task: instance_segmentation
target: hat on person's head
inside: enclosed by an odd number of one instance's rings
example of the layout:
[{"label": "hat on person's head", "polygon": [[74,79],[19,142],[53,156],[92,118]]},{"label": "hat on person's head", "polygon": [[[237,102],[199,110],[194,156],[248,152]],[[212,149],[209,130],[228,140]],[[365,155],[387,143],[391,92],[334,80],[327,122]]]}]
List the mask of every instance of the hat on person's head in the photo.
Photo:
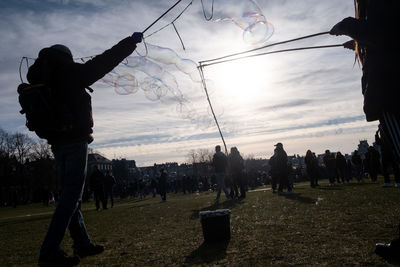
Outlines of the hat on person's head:
[{"label": "hat on person's head", "polygon": [[279,142],[280,143],[278,143],[275,145],[273,146],[280,147],[282,148],[283,146],[283,144]]},{"label": "hat on person's head", "polygon": [[55,44],[50,47],[50,49],[53,49],[66,54],[72,59],[73,58],[72,54],[70,50],[67,46],[60,44]]}]

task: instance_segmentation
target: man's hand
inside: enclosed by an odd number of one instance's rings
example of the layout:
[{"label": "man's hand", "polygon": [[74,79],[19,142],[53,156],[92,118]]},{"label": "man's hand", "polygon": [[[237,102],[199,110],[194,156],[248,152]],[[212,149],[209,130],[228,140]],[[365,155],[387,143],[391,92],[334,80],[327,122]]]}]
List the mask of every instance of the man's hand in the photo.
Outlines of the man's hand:
[{"label": "man's hand", "polygon": [[134,32],[132,36],[134,39],[135,43],[139,43],[142,42],[143,36],[144,35],[140,32]]}]

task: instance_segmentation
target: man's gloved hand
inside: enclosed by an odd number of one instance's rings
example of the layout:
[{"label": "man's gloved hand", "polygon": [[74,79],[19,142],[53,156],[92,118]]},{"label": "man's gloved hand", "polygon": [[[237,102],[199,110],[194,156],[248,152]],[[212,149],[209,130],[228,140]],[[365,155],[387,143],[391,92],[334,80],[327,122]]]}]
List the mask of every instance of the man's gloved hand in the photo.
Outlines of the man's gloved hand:
[{"label": "man's gloved hand", "polygon": [[351,32],[351,28],[352,30],[356,21],[356,19],[352,17],[347,17],[340,22],[333,26],[331,30],[330,29],[330,34],[333,35],[339,36],[340,35],[347,35],[349,36]]},{"label": "man's gloved hand", "polygon": [[143,36],[144,35],[140,32],[134,32],[132,36],[134,39],[135,43],[139,43],[142,42]]}]

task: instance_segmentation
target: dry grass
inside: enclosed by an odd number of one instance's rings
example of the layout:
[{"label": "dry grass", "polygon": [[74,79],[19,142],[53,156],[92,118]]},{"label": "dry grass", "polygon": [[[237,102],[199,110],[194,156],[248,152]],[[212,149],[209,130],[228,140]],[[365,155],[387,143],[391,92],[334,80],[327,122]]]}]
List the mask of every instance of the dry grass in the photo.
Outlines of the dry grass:
[{"label": "dry grass", "polygon": [[[391,264],[373,253],[375,242],[389,241],[395,237],[400,219],[400,188],[383,188],[378,184],[367,183],[361,184],[354,183],[329,187],[323,183],[321,187],[313,189],[306,184],[298,184],[295,189],[295,193],[290,195],[273,195],[270,190],[249,192],[247,198],[241,201],[224,202],[217,206],[211,206],[216,193],[206,193],[187,195],[168,194],[166,203],[160,203],[160,198],[148,198],[142,201],[119,201],[113,209],[96,212],[90,203],[84,205],[84,214],[88,230],[95,242],[105,244],[106,250],[103,254],[83,259],[80,266],[176,266],[199,265],[260,266],[280,265],[319,266],[344,266],[361,265],[383,266]],[[8,208],[0,209],[0,234],[1,238],[0,253],[2,266],[31,266],[36,264],[37,252],[50,220],[52,208],[45,208],[38,205],[28,207]],[[204,245],[198,211],[217,208],[231,208],[231,230],[232,238],[228,244]],[[71,253],[71,239],[66,236],[63,246],[67,252]],[[44,212],[49,213],[40,215],[17,217],[28,213],[35,214]]]}]

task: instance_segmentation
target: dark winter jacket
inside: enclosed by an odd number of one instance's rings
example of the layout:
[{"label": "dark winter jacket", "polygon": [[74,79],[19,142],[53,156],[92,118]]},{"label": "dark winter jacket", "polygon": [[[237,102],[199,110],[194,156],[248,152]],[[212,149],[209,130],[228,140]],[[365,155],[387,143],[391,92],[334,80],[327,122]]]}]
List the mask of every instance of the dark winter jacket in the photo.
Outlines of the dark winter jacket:
[{"label": "dark winter jacket", "polygon": [[133,37],[127,37],[114,46],[110,49],[83,64],[75,62],[66,54],[50,48],[45,48],[40,51],[38,58],[28,71],[27,78],[30,84],[44,83],[50,87],[56,94],[56,102],[62,104],[64,119],[68,119],[72,122],[73,126],[71,130],[61,134],[54,135],[48,138],[48,142],[53,145],[67,144],[79,141],[87,140],[89,143],[93,140],[91,136],[93,124],[91,102],[91,96],[86,92],[85,88],[91,85],[100,79],[114,68],[135,50],[136,44]]},{"label": "dark winter jacket", "polygon": [[228,162],[226,155],[220,151],[214,154],[212,164],[214,168],[215,172],[220,173],[225,172]]}]

